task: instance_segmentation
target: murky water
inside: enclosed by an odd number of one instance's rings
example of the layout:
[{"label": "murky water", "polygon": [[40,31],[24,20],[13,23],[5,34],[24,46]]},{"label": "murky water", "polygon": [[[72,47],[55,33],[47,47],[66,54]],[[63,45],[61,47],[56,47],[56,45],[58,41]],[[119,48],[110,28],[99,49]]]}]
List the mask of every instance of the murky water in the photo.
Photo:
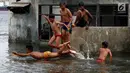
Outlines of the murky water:
[{"label": "murky water", "polygon": [[[48,61],[43,61],[45,60],[38,61],[30,57],[22,58],[17,57],[13,56],[11,56],[11,52],[14,51],[21,52],[25,52],[25,45],[23,44],[9,44],[8,41],[8,26],[7,22],[8,18],[6,17],[8,17],[7,13],[4,12],[3,14],[0,14],[0,73],[130,73],[130,59],[129,54],[114,54],[113,57],[113,61],[110,65],[108,61],[106,65],[100,65],[95,62],[96,57],[92,57],[95,59],[93,60],[81,60],[69,58],[55,58]],[[38,50],[36,47],[35,50]]]}]

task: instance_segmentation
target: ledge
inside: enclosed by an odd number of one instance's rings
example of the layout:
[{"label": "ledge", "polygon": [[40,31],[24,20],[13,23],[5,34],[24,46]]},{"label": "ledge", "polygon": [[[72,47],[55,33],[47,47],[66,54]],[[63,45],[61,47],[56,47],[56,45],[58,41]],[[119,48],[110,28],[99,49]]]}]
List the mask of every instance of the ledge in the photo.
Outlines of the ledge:
[{"label": "ledge", "polygon": [[14,2],[7,6],[7,7],[9,10],[16,14],[20,14],[29,13],[30,10],[29,9],[31,4],[27,2]]}]

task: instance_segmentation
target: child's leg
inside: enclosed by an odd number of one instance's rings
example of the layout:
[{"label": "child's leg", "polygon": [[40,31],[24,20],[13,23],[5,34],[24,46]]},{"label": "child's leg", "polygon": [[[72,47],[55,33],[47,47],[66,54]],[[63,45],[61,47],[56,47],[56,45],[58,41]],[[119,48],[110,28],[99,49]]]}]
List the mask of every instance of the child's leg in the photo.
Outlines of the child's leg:
[{"label": "child's leg", "polygon": [[70,42],[69,40],[68,42],[66,42],[62,44],[59,45],[59,48],[61,48],[61,47],[66,45],[71,43]]},{"label": "child's leg", "polygon": [[69,41],[67,42],[66,42],[62,44],[59,45],[60,50],[58,52],[59,54],[63,54],[61,53],[66,49],[66,45],[70,43],[70,41]]},{"label": "child's leg", "polygon": [[66,32],[66,41],[64,42],[70,41],[70,33],[68,32]]},{"label": "child's leg", "polygon": [[65,32],[66,32],[63,28],[62,30],[62,36],[63,44],[65,42],[66,38]]},{"label": "child's leg", "polygon": [[64,31],[63,38],[63,43],[66,42],[70,41],[70,33],[68,31]]},{"label": "child's leg", "polygon": [[52,44],[55,40],[56,39],[54,34],[49,41],[48,44]]},{"label": "child's leg", "polygon": [[57,46],[59,50],[59,46],[61,41],[61,37],[59,36],[57,36],[55,42],[56,40],[56,48]]},{"label": "child's leg", "polygon": [[56,38],[54,34],[49,41],[48,44],[50,47],[55,48],[55,47],[52,43],[54,42]]},{"label": "child's leg", "polygon": [[50,59],[51,58],[58,57],[60,55],[56,52],[53,52],[49,54]]},{"label": "child's leg", "polygon": [[73,49],[71,45],[69,44],[67,44],[67,46],[69,49],[70,53],[75,54],[76,54],[76,51],[75,50],[71,50]]}]

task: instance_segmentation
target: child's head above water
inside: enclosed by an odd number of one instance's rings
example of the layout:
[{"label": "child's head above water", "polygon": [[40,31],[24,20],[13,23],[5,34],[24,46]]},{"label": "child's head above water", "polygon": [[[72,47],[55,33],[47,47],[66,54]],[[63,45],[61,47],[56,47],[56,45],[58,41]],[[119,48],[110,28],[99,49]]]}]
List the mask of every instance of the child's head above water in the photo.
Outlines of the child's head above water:
[{"label": "child's head above water", "polygon": [[104,48],[108,48],[108,43],[109,42],[105,41],[103,42],[102,43],[102,47]]},{"label": "child's head above water", "polygon": [[31,45],[26,45],[26,50],[27,48],[28,52],[32,52],[33,50],[33,46]]}]

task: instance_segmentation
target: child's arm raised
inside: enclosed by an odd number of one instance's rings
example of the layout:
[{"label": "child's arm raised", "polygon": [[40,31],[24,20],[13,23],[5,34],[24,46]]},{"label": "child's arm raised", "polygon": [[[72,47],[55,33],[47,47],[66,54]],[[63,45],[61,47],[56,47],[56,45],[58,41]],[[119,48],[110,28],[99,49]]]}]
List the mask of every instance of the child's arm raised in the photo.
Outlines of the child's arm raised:
[{"label": "child's arm raised", "polygon": [[47,20],[49,24],[52,24],[49,19],[46,15],[43,15],[43,17]]}]

